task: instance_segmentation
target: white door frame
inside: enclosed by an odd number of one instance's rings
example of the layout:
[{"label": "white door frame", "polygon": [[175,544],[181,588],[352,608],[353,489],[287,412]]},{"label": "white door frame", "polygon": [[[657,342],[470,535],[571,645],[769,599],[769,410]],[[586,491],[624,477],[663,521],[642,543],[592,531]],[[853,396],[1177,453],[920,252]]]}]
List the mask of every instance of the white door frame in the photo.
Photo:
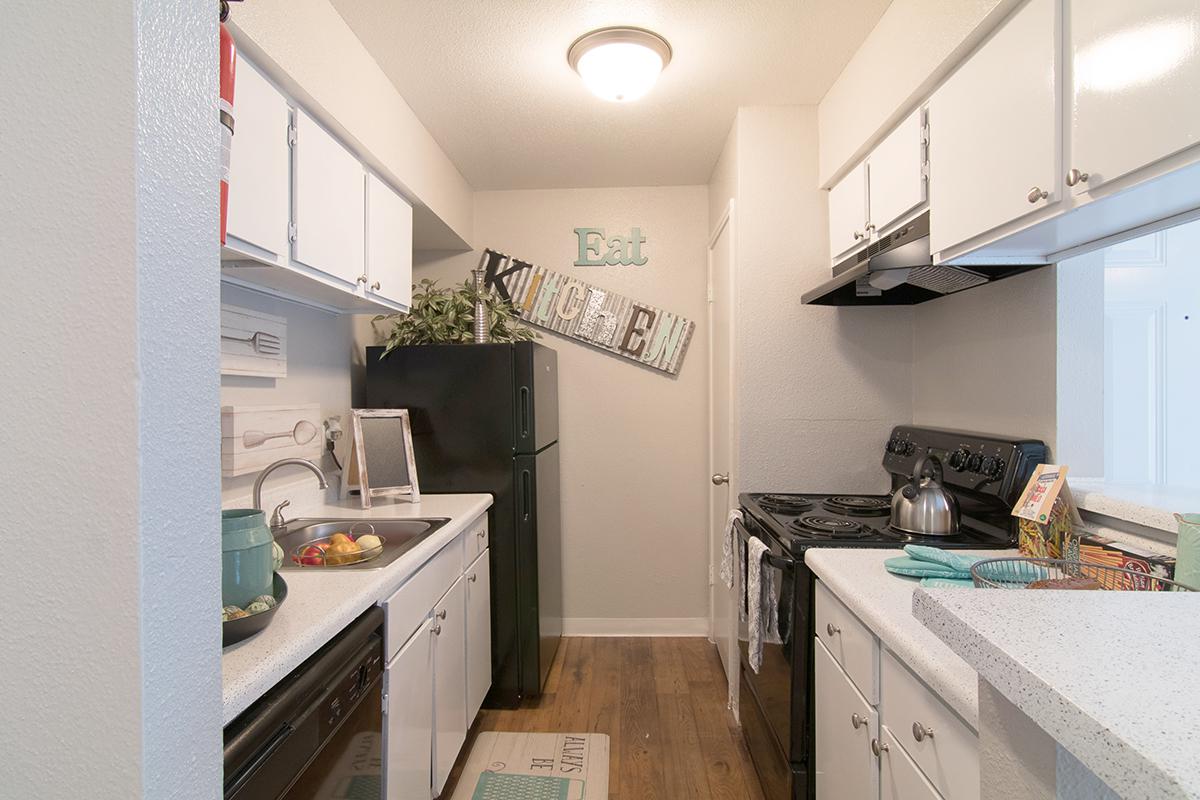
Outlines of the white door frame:
[{"label": "white door frame", "polygon": [[[737,298],[736,281],[733,277],[737,262],[737,231],[735,221],[735,200],[731,198],[710,235],[707,247],[707,316],[709,333],[708,354],[708,420],[709,440],[708,455],[709,477],[722,469],[727,470],[729,477],[728,488],[731,500],[736,500],[738,489],[737,465],[739,452],[737,431],[738,411],[736,387],[737,381]],[[714,367],[714,344],[717,334],[714,324],[713,248],[728,226],[730,256],[728,285],[723,287],[729,301],[729,328],[727,335],[729,362],[728,395],[726,399],[729,417],[728,443],[729,463],[717,466],[714,456],[715,420],[712,401],[716,391],[716,377]],[[714,519],[713,504],[710,499],[708,506],[710,554],[709,575],[709,640],[716,642],[714,592],[719,589],[721,554],[719,549],[713,546],[715,525],[724,523],[723,519]],[[737,630],[730,633],[729,651],[732,670],[728,670],[730,701],[736,716],[737,655]],[[736,605],[732,613],[737,613]]]}]

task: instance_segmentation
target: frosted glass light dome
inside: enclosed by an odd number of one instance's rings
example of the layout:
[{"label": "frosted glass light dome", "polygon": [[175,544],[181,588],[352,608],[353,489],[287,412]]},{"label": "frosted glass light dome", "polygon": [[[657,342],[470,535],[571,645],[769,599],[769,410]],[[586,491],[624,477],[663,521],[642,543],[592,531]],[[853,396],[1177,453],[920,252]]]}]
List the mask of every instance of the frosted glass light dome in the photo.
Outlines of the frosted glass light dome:
[{"label": "frosted glass light dome", "polygon": [[600,98],[614,102],[629,102],[644,96],[654,85],[661,71],[670,61],[671,49],[666,40],[651,31],[627,27],[613,27],[593,31],[577,39],[568,50],[568,63],[581,77],[587,88]]}]

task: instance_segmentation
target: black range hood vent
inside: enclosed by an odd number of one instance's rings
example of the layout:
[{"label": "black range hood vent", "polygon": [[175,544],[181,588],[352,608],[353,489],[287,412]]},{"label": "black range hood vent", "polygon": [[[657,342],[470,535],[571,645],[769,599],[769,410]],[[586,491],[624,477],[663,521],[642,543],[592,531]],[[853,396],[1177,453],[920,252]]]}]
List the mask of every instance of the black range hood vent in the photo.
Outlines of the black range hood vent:
[{"label": "black range hood vent", "polygon": [[929,238],[929,212],[926,211],[912,221],[836,265],[833,270],[833,278],[802,295],[803,304],[846,306],[851,305],[910,305],[917,304],[1035,269],[1044,264],[1008,265],[986,265],[966,267],[932,264]]}]

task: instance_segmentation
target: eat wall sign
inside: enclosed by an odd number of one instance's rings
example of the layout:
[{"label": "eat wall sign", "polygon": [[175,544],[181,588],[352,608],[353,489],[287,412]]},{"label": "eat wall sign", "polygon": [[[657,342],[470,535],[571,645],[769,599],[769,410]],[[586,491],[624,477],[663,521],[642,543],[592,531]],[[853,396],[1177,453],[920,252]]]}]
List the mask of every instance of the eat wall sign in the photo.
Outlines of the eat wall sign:
[{"label": "eat wall sign", "polygon": [[642,247],[646,242],[646,238],[642,233],[640,228],[633,228],[629,237],[619,235],[607,237],[603,228],[575,228],[574,232],[577,238],[578,257],[573,266],[644,266],[649,259],[642,253]]}]

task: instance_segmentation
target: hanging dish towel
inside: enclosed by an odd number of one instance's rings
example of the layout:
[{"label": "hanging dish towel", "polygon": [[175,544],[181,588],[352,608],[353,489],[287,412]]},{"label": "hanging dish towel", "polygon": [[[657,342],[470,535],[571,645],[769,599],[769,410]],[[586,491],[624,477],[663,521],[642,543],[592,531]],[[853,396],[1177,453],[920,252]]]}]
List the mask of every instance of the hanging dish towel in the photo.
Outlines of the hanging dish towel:
[{"label": "hanging dish towel", "polygon": [[735,522],[745,522],[740,509],[734,509],[729,512],[725,525],[722,546],[722,558],[720,572],[721,579],[728,588],[733,588],[736,538]]},{"label": "hanging dish towel", "polygon": [[748,658],[752,670],[757,674],[761,666],[764,641],[779,643],[778,626],[778,600],[771,567],[762,560],[770,550],[761,539],[750,537],[747,556],[748,568],[747,572]]}]

